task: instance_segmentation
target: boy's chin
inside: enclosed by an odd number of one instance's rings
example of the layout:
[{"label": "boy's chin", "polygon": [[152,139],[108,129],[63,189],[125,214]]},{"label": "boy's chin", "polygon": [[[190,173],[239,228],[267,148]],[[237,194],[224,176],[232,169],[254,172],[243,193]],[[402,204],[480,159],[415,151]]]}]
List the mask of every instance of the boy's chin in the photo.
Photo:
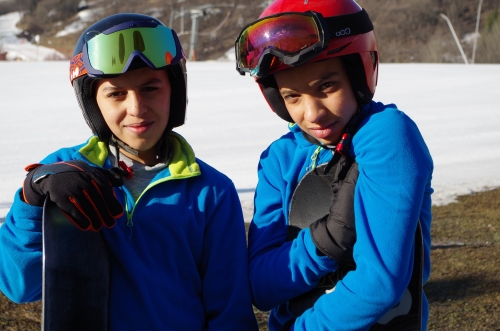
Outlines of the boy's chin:
[{"label": "boy's chin", "polygon": [[336,145],[340,139],[341,138],[335,137],[325,137],[323,138],[317,137],[314,135],[310,133],[309,134],[310,136],[317,140],[321,144],[330,146],[332,145]]},{"label": "boy's chin", "polygon": [[151,139],[148,137],[149,138],[131,139],[127,139],[121,140],[124,142],[129,146],[136,150],[140,152],[146,152],[152,149],[154,149],[159,139],[157,140]]},{"label": "boy's chin", "polygon": [[154,151],[156,152],[156,143],[147,143],[143,144],[135,142],[136,143],[131,143],[131,144],[125,141],[126,144],[133,149],[139,152],[139,154],[142,154]]},{"label": "boy's chin", "polygon": [[340,135],[338,130],[333,126],[331,126],[324,129],[319,130],[315,130],[305,129],[301,127],[303,131],[304,131],[313,138],[320,143],[324,145],[335,145],[340,139]]}]

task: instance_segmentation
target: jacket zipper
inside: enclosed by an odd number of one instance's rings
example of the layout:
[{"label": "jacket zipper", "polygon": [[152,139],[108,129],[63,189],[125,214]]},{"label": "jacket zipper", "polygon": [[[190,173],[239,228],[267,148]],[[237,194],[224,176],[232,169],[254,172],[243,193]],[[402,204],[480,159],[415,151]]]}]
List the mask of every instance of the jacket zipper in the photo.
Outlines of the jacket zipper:
[{"label": "jacket zipper", "polygon": [[322,146],[318,146],[311,157],[311,164],[306,171],[308,171],[316,168],[316,164],[319,154],[323,148]]},{"label": "jacket zipper", "polygon": [[126,213],[127,220],[126,224],[129,229],[129,234],[128,239],[129,243],[131,241],[134,223],[133,220],[133,216],[135,209],[145,192],[155,186],[161,183],[172,180],[178,178],[174,178],[168,177],[169,178],[164,178],[156,181],[148,185],[141,194],[138,198],[133,205],[132,209],[130,211],[129,200],[126,191],[124,190],[125,211]]}]

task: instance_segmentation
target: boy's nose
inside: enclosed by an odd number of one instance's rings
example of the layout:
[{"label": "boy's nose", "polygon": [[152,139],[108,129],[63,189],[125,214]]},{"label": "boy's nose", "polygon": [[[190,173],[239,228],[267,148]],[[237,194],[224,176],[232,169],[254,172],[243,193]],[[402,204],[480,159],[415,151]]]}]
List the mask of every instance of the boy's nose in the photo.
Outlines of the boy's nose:
[{"label": "boy's nose", "polygon": [[304,99],[304,119],[312,123],[316,123],[326,114],[326,110],[323,104],[320,99],[312,96],[305,96]]},{"label": "boy's nose", "polygon": [[146,108],[141,101],[141,98],[139,94],[135,92],[131,91],[128,94],[128,98],[127,111],[130,115],[135,116],[139,116],[145,112]]}]

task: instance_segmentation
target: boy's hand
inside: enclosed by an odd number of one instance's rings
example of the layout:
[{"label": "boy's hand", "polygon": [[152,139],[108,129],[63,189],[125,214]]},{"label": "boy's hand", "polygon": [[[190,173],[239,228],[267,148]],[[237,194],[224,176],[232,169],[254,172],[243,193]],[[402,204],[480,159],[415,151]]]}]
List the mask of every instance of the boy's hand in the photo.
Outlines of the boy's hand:
[{"label": "boy's hand", "polygon": [[356,240],[356,235],[355,228],[351,225],[345,223],[337,218],[331,216],[331,214],[325,216],[311,224],[310,230],[313,241],[317,249],[320,253],[329,257],[337,261],[337,262],[352,265],[353,263],[352,251]]},{"label": "boy's hand", "polygon": [[339,262],[353,266],[355,265],[352,254],[353,248],[356,241],[355,219],[354,212],[354,193],[358,175],[358,165],[352,158],[342,157],[336,169],[336,175],[332,185],[333,195],[334,197],[331,205],[329,214],[322,218],[314,222],[310,226],[310,232],[314,243],[319,251],[323,254]]},{"label": "boy's hand", "polygon": [[98,231],[103,226],[110,228],[115,225],[115,219],[123,215],[123,208],[114,194],[113,187],[123,185],[121,178],[108,170],[90,166],[82,161],[64,161],[46,165],[34,164],[26,167],[28,173],[23,185],[23,197],[26,203],[37,206],[43,206],[46,197],[58,205],[69,220],[82,230]]}]

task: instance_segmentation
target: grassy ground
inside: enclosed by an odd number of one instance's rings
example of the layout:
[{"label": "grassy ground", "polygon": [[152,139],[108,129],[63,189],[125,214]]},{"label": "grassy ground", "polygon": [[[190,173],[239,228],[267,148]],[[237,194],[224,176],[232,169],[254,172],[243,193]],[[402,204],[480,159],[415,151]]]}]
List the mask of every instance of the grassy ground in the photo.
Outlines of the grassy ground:
[{"label": "grassy ground", "polygon": [[433,217],[432,236],[436,246],[431,253],[432,270],[430,280],[424,287],[430,303],[431,313],[429,325],[429,330],[486,330],[500,331],[500,190],[497,189],[473,195],[460,197],[459,203],[433,208]]},{"label": "grassy ground", "polygon": [[[430,280],[424,287],[430,303],[431,314],[428,327],[428,331],[500,331],[500,189],[459,197],[457,203],[433,208],[433,224],[432,228],[433,248],[431,252],[432,268]],[[41,307],[39,303],[17,305],[11,302],[0,293],[0,330],[40,330],[40,321]],[[267,330],[266,323],[268,313],[255,310],[256,315],[261,327],[261,331]]]}]

